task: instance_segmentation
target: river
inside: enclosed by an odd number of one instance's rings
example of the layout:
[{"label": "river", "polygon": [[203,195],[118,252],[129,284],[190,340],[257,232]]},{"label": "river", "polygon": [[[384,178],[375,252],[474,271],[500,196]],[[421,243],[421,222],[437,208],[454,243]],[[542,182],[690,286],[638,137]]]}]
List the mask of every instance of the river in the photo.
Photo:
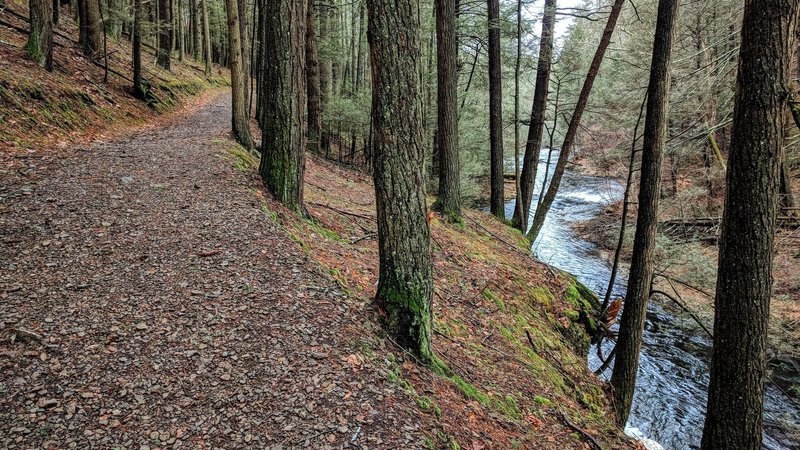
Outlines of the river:
[{"label": "river", "polygon": [[[644,440],[654,441],[667,450],[699,449],[704,418],[712,342],[699,326],[673,304],[651,301],[649,305],[635,393],[630,417],[625,430],[631,436]],[[534,255],[543,262],[571,273],[601,297],[605,292],[610,274],[610,264],[598,251],[597,245],[582,238],[573,231],[573,223],[593,219],[610,203],[621,200],[624,188],[616,181],[567,171],[563,176],[559,192],[549,213],[539,237],[532,247]],[[765,397],[764,450],[800,449],[800,444],[787,437],[788,429],[800,427],[800,409],[772,385],[768,383]],[[613,298],[624,297],[627,272],[621,269],[613,291]],[[541,189],[546,163],[543,158],[539,165],[535,192]],[[594,347],[589,354],[589,367],[595,370],[600,364]],[[506,217],[513,215],[514,200],[506,204]],[[606,342],[603,353],[608,354],[613,344]],[[608,381],[611,372],[609,368],[601,377]],[[558,156],[554,150],[550,174]],[[534,195],[533,204],[537,201],[538,195]]]}]

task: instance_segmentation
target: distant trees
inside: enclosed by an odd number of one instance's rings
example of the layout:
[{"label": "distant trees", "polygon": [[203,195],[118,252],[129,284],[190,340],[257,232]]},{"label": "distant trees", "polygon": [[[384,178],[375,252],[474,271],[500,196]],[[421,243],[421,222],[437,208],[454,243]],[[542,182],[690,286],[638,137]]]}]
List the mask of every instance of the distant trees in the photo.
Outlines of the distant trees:
[{"label": "distant trees", "polygon": [[647,106],[644,130],[637,223],[626,297],[619,330],[619,336],[616,349],[616,358],[611,379],[614,395],[615,418],[619,426],[624,426],[630,413],[638,368],[638,363],[654,269],[654,258],[658,225],[658,205],[661,194],[661,175],[667,125],[667,115],[671,69],[671,57],[678,15],[679,0],[659,0],[656,27],[647,97]]},{"label": "distant trees", "polygon": [[308,0],[306,27],[306,63],[307,85],[308,135],[308,145],[309,149],[316,152],[320,150],[321,144],[321,91],[320,68],[317,51],[317,41],[313,0]]},{"label": "distant trees", "polygon": [[28,54],[35,62],[50,72],[53,68],[53,28],[52,0],[29,0],[30,22],[30,30],[27,42],[25,48]]},{"label": "distant trees", "polygon": [[487,0],[488,12],[488,37],[489,43],[488,47],[489,67],[489,117],[490,121],[489,130],[490,152],[490,210],[492,214],[501,219],[505,219],[504,173],[503,134],[502,105],[502,67],[501,54],[499,0]]},{"label": "distant trees", "polygon": [[458,55],[456,23],[456,0],[435,0],[436,14],[437,72],[437,118],[436,141],[438,160],[439,189],[437,199],[433,207],[451,220],[461,221],[460,170],[458,142]]},{"label": "distant trees", "polygon": [[142,0],[134,0],[134,19],[132,33],[133,87],[133,93],[135,97],[144,100],[146,96],[146,91],[143,85],[142,68],[142,21],[143,9]]},{"label": "distant trees", "polygon": [[264,3],[266,21],[263,25],[264,35],[260,56],[267,62],[261,66],[263,71],[259,95],[261,110],[269,113],[262,116],[260,122],[262,134],[260,173],[265,185],[276,198],[290,209],[305,214],[303,203],[303,187],[307,130],[307,92],[305,66],[306,62],[306,39],[307,1],[273,0]]},{"label": "distant trees", "polygon": [[726,195],[723,213],[715,303],[714,341],[706,419],[703,432],[702,450],[757,450],[762,448],[762,422],[768,322],[772,289],[772,265],[780,175],[781,152],[783,141],[782,117],[787,102],[786,87],[791,73],[789,67],[797,23],[798,0],[750,0],[745,2],[730,152],[727,164]]},{"label": "distant trees", "polygon": [[374,165],[373,174],[376,198],[380,269],[376,301],[385,313],[385,324],[391,336],[401,345],[426,362],[432,361],[431,338],[432,329],[431,302],[433,293],[429,227],[426,216],[426,202],[423,169],[425,143],[422,120],[423,110],[419,75],[421,58],[419,0],[368,0],[369,25],[368,35],[372,68],[372,114]]}]

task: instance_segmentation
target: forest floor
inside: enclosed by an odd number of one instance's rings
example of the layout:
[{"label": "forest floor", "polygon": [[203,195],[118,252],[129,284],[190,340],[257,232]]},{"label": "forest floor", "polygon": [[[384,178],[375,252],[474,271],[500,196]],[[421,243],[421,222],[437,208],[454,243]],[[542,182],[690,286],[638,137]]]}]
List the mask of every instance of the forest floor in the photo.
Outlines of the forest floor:
[{"label": "forest floor", "polygon": [[306,197],[314,221],[295,217],[263,192],[253,158],[228,139],[230,96],[216,94],[154,126],[130,130],[85,148],[78,146],[21,155],[14,169],[2,171],[0,308],[0,445],[4,448],[209,448],[498,448],[589,449],[593,438],[610,448],[635,448],[634,443],[613,426],[603,385],[586,370],[585,355],[578,353],[587,338],[576,321],[585,320],[588,304],[573,279],[533,261],[521,247],[521,237],[487,215],[468,210],[464,226],[445,223],[431,215],[436,273],[434,348],[455,374],[443,377],[421,367],[381,335],[378,314],[371,302],[377,275],[373,189],[367,177],[313,157],[308,162]]}]

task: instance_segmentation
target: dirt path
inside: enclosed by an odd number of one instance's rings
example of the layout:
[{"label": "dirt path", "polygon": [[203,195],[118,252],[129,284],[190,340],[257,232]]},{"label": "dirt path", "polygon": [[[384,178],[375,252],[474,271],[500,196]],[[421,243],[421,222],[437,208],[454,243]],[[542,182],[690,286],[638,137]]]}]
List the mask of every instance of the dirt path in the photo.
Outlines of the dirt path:
[{"label": "dirt path", "polygon": [[162,127],[140,130],[129,137],[96,145],[41,168],[33,161],[13,173],[3,172],[0,190],[0,240],[0,447],[7,448],[296,448],[405,448],[421,446],[422,435],[403,394],[367,363],[350,356],[354,338],[339,332],[361,321],[356,309],[264,212],[248,178],[222,155],[229,121],[229,96],[223,95]]}]

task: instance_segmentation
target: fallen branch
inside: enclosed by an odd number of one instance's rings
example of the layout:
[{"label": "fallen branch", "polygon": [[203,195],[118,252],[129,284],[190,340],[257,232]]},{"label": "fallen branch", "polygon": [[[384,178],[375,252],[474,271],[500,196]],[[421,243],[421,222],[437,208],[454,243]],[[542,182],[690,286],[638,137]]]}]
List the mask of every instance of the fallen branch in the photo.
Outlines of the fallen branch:
[{"label": "fallen branch", "polygon": [[581,428],[569,421],[566,415],[563,411],[558,411],[558,414],[565,425],[567,425],[569,428],[578,433],[591,443],[595,449],[600,450],[604,450],[603,446],[599,444],[597,440],[587,432]]},{"label": "fallen branch", "polygon": [[224,250],[220,248],[204,251],[199,252],[197,255],[201,257],[208,257],[219,254]]},{"label": "fallen branch", "polygon": [[307,202],[308,204],[322,207],[327,208],[337,213],[350,216],[364,219],[369,220],[376,220],[375,217],[368,216],[355,213],[338,209],[326,204],[324,204],[313,202]]}]

